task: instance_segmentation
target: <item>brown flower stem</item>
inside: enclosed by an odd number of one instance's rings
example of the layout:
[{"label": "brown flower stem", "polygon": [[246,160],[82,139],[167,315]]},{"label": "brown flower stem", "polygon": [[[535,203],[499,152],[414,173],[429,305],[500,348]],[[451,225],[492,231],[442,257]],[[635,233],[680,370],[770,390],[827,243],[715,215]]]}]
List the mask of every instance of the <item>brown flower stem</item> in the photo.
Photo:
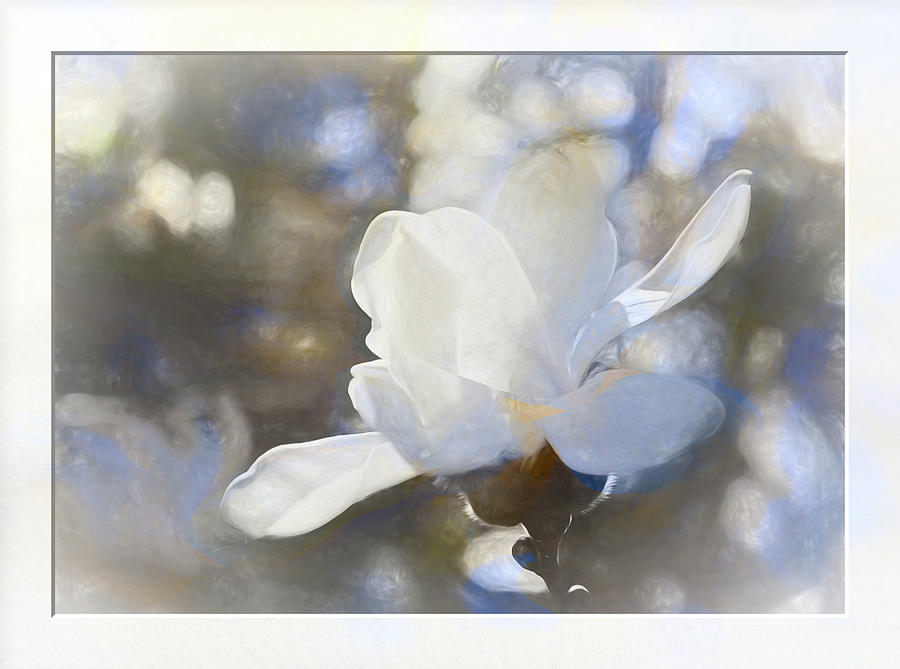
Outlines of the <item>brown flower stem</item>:
[{"label": "brown flower stem", "polygon": [[[554,610],[561,612],[581,611],[590,606],[590,593],[587,587],[577,581],[573,571],[560,564],[559,557],[560,544],[578,515],[588,509],[601,493],[604,477],[579,477],[563,463],[548,444],[534,456],[514,461],[489,476],[473,477],[460,483],[477,517],[490,524],[512,526],[521,523],[531,535],[514,544],[513,556],[521,566],[539,575],[547,584]],[[593,478],[597,485],[589,485]]]}]

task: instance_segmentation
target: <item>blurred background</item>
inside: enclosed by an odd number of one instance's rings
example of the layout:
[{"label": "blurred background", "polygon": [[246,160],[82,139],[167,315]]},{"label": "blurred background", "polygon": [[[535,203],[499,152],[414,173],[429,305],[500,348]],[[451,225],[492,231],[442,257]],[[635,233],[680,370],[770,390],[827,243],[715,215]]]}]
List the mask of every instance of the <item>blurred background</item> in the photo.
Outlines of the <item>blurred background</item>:
[{"label": "blurred background", "polygon": [[729,407],[726,422],[711,442],[644,480],[622,481],[612,496],[572,526],[561,556],[592,590],[592,610],[600,613],[841,612],[844,608],[844,64],[841,56],[467,55],[243,55],[55,56],[54,222],[55,592],[57,612],[330,612],[552,612],[542,581],[518,567],[509,553],[519,531],[483,525],[468,516],[451,482],[423,477],[371,497],[311,535],[287,540],[251,541],[221,522],[216,506],[226,485],[269,447],[365,429],[345,393],[351,365],[375,358],[363,344],[369,323],[349,293],[352,263],[368,222],[388,208],[420,211],[453,204],[482,212],[507,165],[523,156],[573,142],[589,145],[604,174],[606,213],[617,231],[620,262],[656,263],[719,182],[738,168],[754,171],[750,222],[740,251],[704,288],[676,308],[613,342],[603,355],[629,367],[700,377]]}]

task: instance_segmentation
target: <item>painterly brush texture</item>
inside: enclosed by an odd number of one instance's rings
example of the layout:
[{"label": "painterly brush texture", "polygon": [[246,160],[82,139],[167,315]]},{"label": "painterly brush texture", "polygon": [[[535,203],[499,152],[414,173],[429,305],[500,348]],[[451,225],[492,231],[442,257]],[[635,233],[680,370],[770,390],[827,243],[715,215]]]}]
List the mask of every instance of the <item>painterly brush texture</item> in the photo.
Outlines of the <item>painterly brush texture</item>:
[{"label": "painterly brush texture", "polygon": [[648,613],[839,612],[844,610],[844,173],[843,60],[837,56],[587,55],[237,55],[56,56],[54,161],[55,603],[60,612],[177,612]]}]

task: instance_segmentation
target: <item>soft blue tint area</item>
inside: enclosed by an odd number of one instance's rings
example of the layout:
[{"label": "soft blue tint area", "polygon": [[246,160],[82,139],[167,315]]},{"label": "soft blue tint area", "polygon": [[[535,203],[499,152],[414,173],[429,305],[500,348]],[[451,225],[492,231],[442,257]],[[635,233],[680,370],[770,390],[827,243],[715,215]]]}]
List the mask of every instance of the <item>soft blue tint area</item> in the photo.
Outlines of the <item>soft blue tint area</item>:
[{"label": "soft blue tint area", "polygon": [[494,592],[481,587],[470,581],[462,586],[461,593],[470,613],[491,613],[495,614],[512,613],[528,613],[537,614],[554,613],[550,609],[536,602],[526,595],[521,593],[505,592]]},{"label": "soft blue tint area", "polygon": [[823,379],[831,353],[830,343],[834,331],[807,327],[800,330],[791,343],[785,369],[786,376],[797,391],[815,406],[820,406],[829,396],[827,387],[823,387]]}]

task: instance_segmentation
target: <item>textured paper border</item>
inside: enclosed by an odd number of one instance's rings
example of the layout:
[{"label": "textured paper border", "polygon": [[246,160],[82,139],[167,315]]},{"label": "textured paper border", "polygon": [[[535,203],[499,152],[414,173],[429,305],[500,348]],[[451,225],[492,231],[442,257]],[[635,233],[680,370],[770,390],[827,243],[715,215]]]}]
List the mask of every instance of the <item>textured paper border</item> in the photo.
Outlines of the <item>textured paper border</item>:
[{"label": "textured paper border", "polygon": [[[893,180],[898,142],[895,114],[900,98],[894,70],[900,54],[894,32],[900,12],[870,3],[839,8],[783,1],[764,8],[747,1],[730,5],[634,2],[626,9],[591,3],[332,3],[328,7],[270,0],[253,2],[131,3],[126,7],[105,3],[69,4],[16,0],[0,9],[0,60],[2,91],[0,201],[2,294],[0,364],[0,663],[3,667],[398,666],[468,667],[517,661],[540,666],[690,666],[695,667],[888,666],[898,653],[896,604],[900,492],[891,479],[900,474],[900,448],[892,445],[900,431],[896,410],[900,365],[891,351],[896,329],[898,226]],[[50,66],[52,50],[268,50],[825,51],[847,51],[848,180],[848,286],[849,530],[847,615],[822,617],[750,616],[455,617],[437,616],[50,616]]]}]

